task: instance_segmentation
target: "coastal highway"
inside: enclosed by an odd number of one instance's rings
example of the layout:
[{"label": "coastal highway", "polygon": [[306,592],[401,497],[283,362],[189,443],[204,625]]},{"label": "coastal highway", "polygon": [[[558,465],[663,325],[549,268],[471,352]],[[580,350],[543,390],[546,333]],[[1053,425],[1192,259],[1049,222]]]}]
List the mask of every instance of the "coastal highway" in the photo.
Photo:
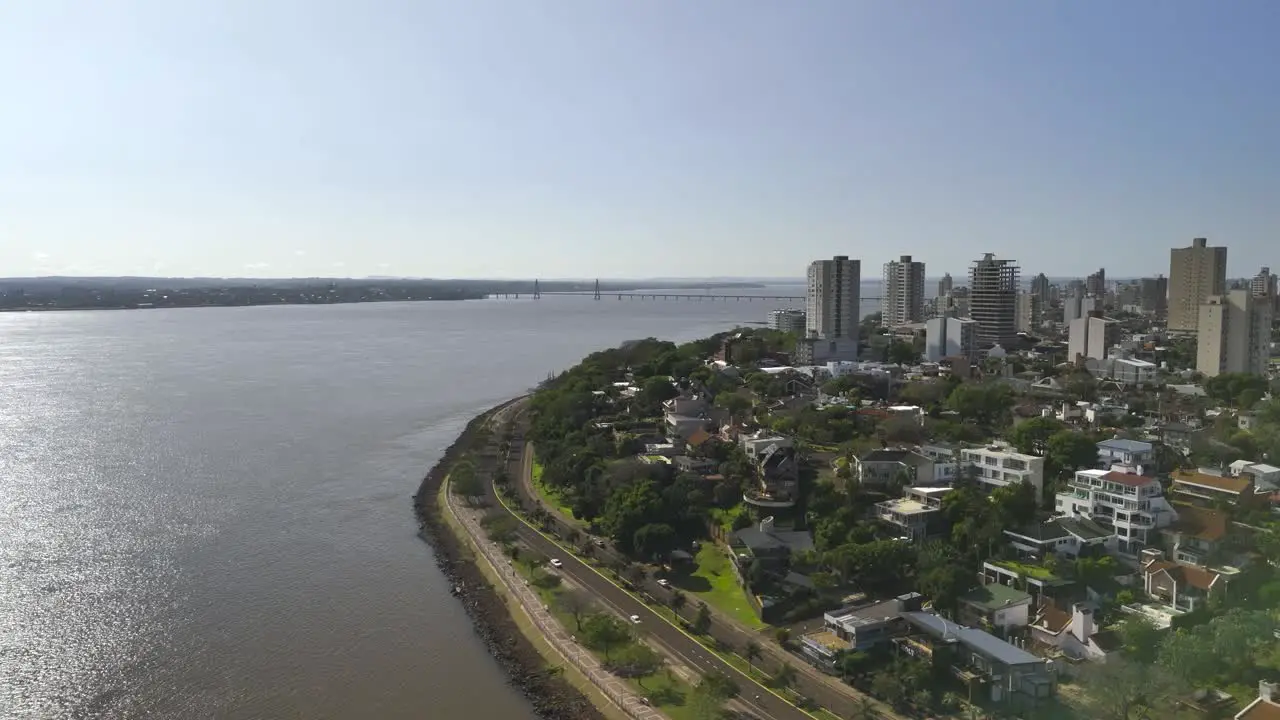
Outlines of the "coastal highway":
[{"label": "coastal highway", "polygon": [[[641,622],[632,628],[640,634],[657,643],[698,673],[718,672],[735,680],[741,689],[735,704],[749,708],[749,716],[762,720],[811,720],[811,716],[763,688],[736,668],[722,660],[691,637],[659,615],[648,606],[580,560],[571,553],[518,518],[517,537],[532,550],[563,562],[558,571],[588,592],[602,604],[624,618],[634,615],[641,617]],[[510,461],[510,472],[531,472],[532,455],[522,438],[515,438],[512,447],[524,448],[524,452],[513,452]],[[494,507],[504,508],[490,485],[487,489]],[[506,421],[507,412],[502,412],[502,419]]]}]

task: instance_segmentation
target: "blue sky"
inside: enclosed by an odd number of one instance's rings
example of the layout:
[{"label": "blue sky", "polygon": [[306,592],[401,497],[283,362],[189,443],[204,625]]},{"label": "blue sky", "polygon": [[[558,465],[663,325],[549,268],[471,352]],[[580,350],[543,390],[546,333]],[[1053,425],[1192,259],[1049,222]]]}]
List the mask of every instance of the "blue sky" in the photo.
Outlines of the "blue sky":
[{"label": "blue sky", "polygon": [[985,250],[1020,260],[1024,274],[1083,275],[1103,265],[1112,276],[1168,273],[1168,249],[1202,235],[1229,247],[1230,273],[1251,276],[1262,263],[1280,267],[1280,2],[1261,0],[905,3],[811,0],[798,3],[732,0],[373,0],[338,2],[319,0],[13,0],[0,6],[0,274],[417,275],[448,277],[799,276],[808,260],[843,253],[863,260],[866,275],[902,253],[927,262],[929,275],[961,271]]}]

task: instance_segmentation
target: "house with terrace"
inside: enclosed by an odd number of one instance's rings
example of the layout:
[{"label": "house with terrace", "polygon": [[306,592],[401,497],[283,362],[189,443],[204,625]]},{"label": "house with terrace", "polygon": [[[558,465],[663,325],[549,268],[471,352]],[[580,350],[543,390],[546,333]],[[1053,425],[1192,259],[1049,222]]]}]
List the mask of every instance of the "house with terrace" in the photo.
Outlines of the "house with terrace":
[{"label": "house with terrace", "polygon": [[1244,460],[1239,460],[1232,463],[1229,468],[1232,477],[1251,477],[1254,482],[1255,493],[1272,493],[1280,491],[1280,467],[1262,463],[1255,463]]},{"label": "house with terrace", "polygon": [[1041,647],[1053,649],[1074,660],[1089,660],[1105,662],[1108,657],[1117,653],[1123,646],[1120,640],[1113,632],[1101,630],[1095,625],[1094,609],[1089,603],[1071,603],[1069,611],[1061,609],[1053,602],[1044,602],[1034,615],[1030,627],[1030,639]]},{"label": "house with terrace", "polygon": [[1178,563],[1200,566],[1211,565],[1211,559],[1217,559],[1223,550],[1223,543],[1229,533],[1230,521],[1227,512],[1196,506],[1178,505],[1178,521],[1161,530],[1171,557]]},{"label": "house with terrace", "polygon": [[1205,568],[1166,560],[1162,551],[1149,549],[1142,552],[1141,559],[1141,570],[1144,591],[1150,596],[1176,610],[1190,613],[1205,603],[1213,594],[1225,592],[1228,579],[1224,574]]},{"label": "house with terrace", "polygon": [[801,650],[806,656],[820,665],[829,668],[833,667],[840,652],[865,651],[886,642],[904,626],[900,617],[902,612],[920,611],[924,599],[917,593],[910,593],[887,601],[845,607],[824,614],[822,629],[802,636],[799,643]]},{"label": "house with terrace", "polygon": [[1119,438],[1115,438],[1097,442],[1100,469],[1110,470],[1116,465],[1134,469],[1137,474],[1141,474],[1144,467],[1153,465],[1154,453],[1153,443]]},{"label": "house with terrace", "polygon": [[800,458],[791,439],[762,432],[744,436],[740,441],[746,455],[752,462],[756,472],[755,485],[744,490],[744,501],[762,514],[793,507],[796,503],[800,466]]},{"label": "house with terrace", "polygon": [[899,652],[926,660],[936,667],[948,670],[969,687],[972,698],[985,697],[991,701],[1019,708],[1035,706],[1053,696],[1056,690],[1056,675],[1049,662],[981,630],[954,623],[930,612],[903,612],[902,617],[911,630],[907,635],[896,637],[892,641]]},{"label": "house with terrace", "polygon": [[1231,506],[1240,506],[1250,504],[1254,498],[1254,482],[1251,476],[1226,477],[1199,471],[1179,471],[1171,473],[1172,483],[1170,490],[1173,498],[1193,504],[1208,506],[1221,503]]},{"label": "house with terrace", "polygon": [[1085,517],[1052,519],[1046,522],[1003,531],[1012,546],[1024,554],[1040,557],[1052,554],[1074,559],[1079,556],[1104,554],[1116,548],[1116,535],[1114,529],[1105,527]]},{"label": "house with terrace", "polygon": [[899,536],[918,542],[940,535],[947,528],[941,513],[942,498],[952,490],[948,487],[909,487],[904,490],[904,496],[898,499],[881,502],[876,505],[876,517]]},{"label": "house with terrace", "polygon": [[915,451],[933,461],[933,480],[936,485],[950,484],[960,475],[961,461],[961,450],[959,446],[943,442],[931,442],[920,445]]},{"label": "house with terrace", "polygon": [[854,457],[852,471],[853,475],[861,485],[883,487],[888,486],[900,479],[909,486],[934,484],[933,470],[934,466],[933,461],[923,455],[907,449],[878,449],[866,453],[861,457]]},{"label": "house with terrace", "polygon": [[961,450],[962,465],[971,469],[976,480],[990,490],[1021,482],[1030,483],[1034,488],[1037,499],[1042,498],[1044,490],[1044,458],[1015,452],[1010,446],[1003,444],[994,444],[983,447]]},{"label": "house with terrace", "polygon": [[665,430],[668,438],[674,441],[685,441],[697,431],[706,431],[714,425],[708,415],[709,405],[704,397],[688,395],[683,395],[663,402]]},{"label": "house with terrace", "polygon": [[1143,549],[1156,542],[1158,531],[1177,520],[1177,512],[1164,496],[1162,487],[1158,479],[1134,474],[1096,469],[1077,471],[1069,482],[1068,489],[1055,496],[1055,509],[1060,517],[1089,519],[1116,532],[1116,552],[1134,557]]},{"label": "house with terrace", "polygon": [[1007,635],[1010,631],[1027,626],[1029,622],[1032,599],[1030,594],[1012,587],[998,583],[989,583],[972,590],[960,596],[957,617],[961,622],[971,625],[1000,630],[1000,634]]}]

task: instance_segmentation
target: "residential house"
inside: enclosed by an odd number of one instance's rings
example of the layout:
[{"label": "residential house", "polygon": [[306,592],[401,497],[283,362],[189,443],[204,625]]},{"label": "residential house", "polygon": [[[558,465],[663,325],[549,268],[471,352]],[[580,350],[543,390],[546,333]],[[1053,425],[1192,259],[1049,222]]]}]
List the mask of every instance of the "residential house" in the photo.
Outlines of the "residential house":
[{"label": "residential house", "polygon": [[672,465],[680,472],[696,474],[702,474],[713,473],[717,467],[717,463],[713,459],[684,455],[679,455],[671,458]]},{"label": "residential house", "polygon": [[906,537],[914,541],[920,541],[938,535],[944,528],[944,520],[941,513],[942,498],[952,489],[945,487],[909,487],[905,489],[903,498],[881,502],[876,505],[876,515],[878,519],[889,526],[902,537]]},{"label": "residential house", "polygon": [[747,457],[754,461],[771,445],[776,445],[782,447],[788,447],[793,445],[793,441],[789,438],[781,436],[765,430],[761,430],[753,433],[740,436],[739,441],[742,448]]},{"label": "residential house", "polygon": [[1280,684],[1271,682],[1259,681],[1259,697],[1234,716],[1234,720],[1280,720]]},{"label": "residential house", "polygon": [[1114,529],[1107,528],[1085,517],[1072,518],[1056,518],[1040,524],[1004,530],[1004,535],[1009,538],[1010,544],[1021,552],[1040,557],[1051,554],[1074,558],[1084,554],[1102,554],[1116,547],[1116,535]]},{"label": "residential house", "polygon": [[735,560],[740,568],[756,559],[767,561],[784,561],[794,553],[812,550],[814,546],[811,534],[806,531],[783,530],[776,528],[773,517],[763,519],[759,524],[740,529],[732,533],[729,544],[735,555]]},{"label": "residential house", "polygon": [[1130,468],[1135,468],[1138,474],[1142,474],[1142,468],[1153,464],[1154,456],[1154,448],[1153,443],[1119,438],[1114,438],[1097,442],[1100,468],[1109,470],[1114,465],[1121,465]]},{"label": "residential house", "polygon": [[1158,383],[1158,368],[1154,363],[1136,358],[1121,357],[1108,358],[1099,363],[1099,369],[1105,377],[1127,387],[1143,387]]},{"label": "residential house", "polygon": [[931,442],[918,447],[916,451],[934,462],[933,479],[936,484],[950,484],[958,477],[962,461],[960,447],[945,442]]},{"label": "residential house", "polygon": [[832,667],[839,653],[854,650],[864,651],[889,640],[902,624],[900,617],[903,611],[920,611],[923,598],[917,593],[910,593],[887,601],[843,608],[823,614],[823,629],[802,635],[799,645],[805,655],[826,667]]},{"label": "residential house", "polygon": [[991,701],[1020,707],[1035,704],[1053,696],[1056,688],[1056,676],[1048,661],[980,630],[953,623],[935,614],[926,612],[905,612],[901,615],[914,633],[892,640],[901,652],[930,659],[934,665],[948,668],[970,686],[970,690],[985,694]]},{"label": "residential house", "polygon": [[1157,479],[1134,474],[1096,469],[1078,470],[1069,482],[1068,490],[1057,494],[1055,500],[1055,509],[1059,516],[1071,518],[1088,518],[1109,529],[1114,529],[1117,536],[1116,551],[1131,556],[1136,555],[1155,540],[1155,532],[1177,520],[1177,513],[1165,497],[1160,483]]},{"label": "residential house", "polygon": [[680,396],[663,402],[665,424],[667,437],[673,440],[686,440],[698,430],[706,431],[711,425],[711,421],[707,414],[709,407],[707,402],[704,398],[696,396]]},{"label": "residential house", "polygon": [[1044,602],[1031,621],[1031,639],[1042,646],[1055,648],[1071,659],[1104,661],[1119,650],[1121,643],[1113,633],[1099,630],[1094,623],[1094,609],[1086,603],[1073,603],[1069,612],[1058,608],[1054,603]]},{"label": "residential house", "polygon": [[1200,427],[1195,427],[1186,423],[1173,421],[1163,424],[1159,430],[1162,442],[1167,445],[1184,450],[1189,450],[1194,440],[1204,435],[1206,431]]},{"label": "residential house", "polygon": [[934,485],[933,471],[934,467],[933,461],[922,455],[906,449],[880,449],[868,452],[861,457],[854,457],[852,470],[861,485],[886,486],[901,478],[905,480],[907,485]]},{"label": "residential house", "polygon": [[967,624],[999,629],[1005,634],[1014,629],[1027,626],[1029,622],[1032,597],[1028,593],[1000,583],[990,583],[969,591],[959,598],[958,620]]},{"label": "residential house", "polygon": [[1177,504],[1178,521],[1161,531],[1166,539],[1171,556],[1178,563],[1202,566],[1208,565],[1211,557],[1215,557],[1221,549],[1230,527],[1229,517],[1225,512],[1197,506]]},{"label": "residential house", "polygon": [[771,444],[755,455],[758,486],[744,491],[744,501],[759,508],[782,508],[794,506],[797,496],[800,460],[796,449],[788,443],[787,445]]},{"label": "residential house", "polygon": [[1233,506],[1250,504],[1254,498],[1254,482],[1251,476],[1243,474],[1236,477],[1225,477],[1202,472],[1184,471],[1180,470],[1172,473],[1171,495],[1177,499],[1200,505],[1211,505],[1217,503],[1223,503]]},{"label": "residential house", "polygon": [[976,480],[987,486],[988,490],[1006,486],[1020,482],[1030,483],[1034,488],[1037,499],[1042,498],[1044,485],[1044,458],[1018,453],[1008,446],[1001,444],[995,444],[984,447],[961,450],[961,458],[964,465],[972,469]]},{"label": "residential house", "polygon": [[1181,564],[1164,559],[1164,554],[1160,550],[1148,549],[1141,554],[1141,568],[1145,593],[1177,610],[1192,612],[1214,593],[1222,592],[1226,585],[1225,577],[1217,572],[1192,565]]},{"label": "residential house", "polygon": [[1255,492],[1272,493],[1280,490],[1280,467],[1262,463],[1254,463],[1243,460],[1238,460],[1229,466],[1231,476],[1236,477],[1250,476],[1254,479]]}]

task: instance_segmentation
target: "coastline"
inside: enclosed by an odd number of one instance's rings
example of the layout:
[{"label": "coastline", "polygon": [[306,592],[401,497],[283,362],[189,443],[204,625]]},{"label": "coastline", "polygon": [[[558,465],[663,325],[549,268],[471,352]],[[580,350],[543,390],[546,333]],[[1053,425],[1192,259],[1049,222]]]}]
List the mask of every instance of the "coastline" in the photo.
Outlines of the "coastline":
[{"label": "coastline", "polygon": [[537,717],[547,720],[602,720],[602,713],[580,690],[558,675],[548,672],[548,663],[521,629],[502,596],[490,583],[476,563],[467,560],[468,549],[465,539],[459,538],[444,516],[439,500],[443,482],[451,466],[466,452],[477,444],[479,430],[493,414],[522,398],[514,398],[474,417],[423,479],[414,498],[414,507],[419,525],[419,536],[433,548],[437,564],[452,586],[461,586],[465,590],[458,596],[471,620],[476,633],[508,677],[508,681],[530,700]]}]

